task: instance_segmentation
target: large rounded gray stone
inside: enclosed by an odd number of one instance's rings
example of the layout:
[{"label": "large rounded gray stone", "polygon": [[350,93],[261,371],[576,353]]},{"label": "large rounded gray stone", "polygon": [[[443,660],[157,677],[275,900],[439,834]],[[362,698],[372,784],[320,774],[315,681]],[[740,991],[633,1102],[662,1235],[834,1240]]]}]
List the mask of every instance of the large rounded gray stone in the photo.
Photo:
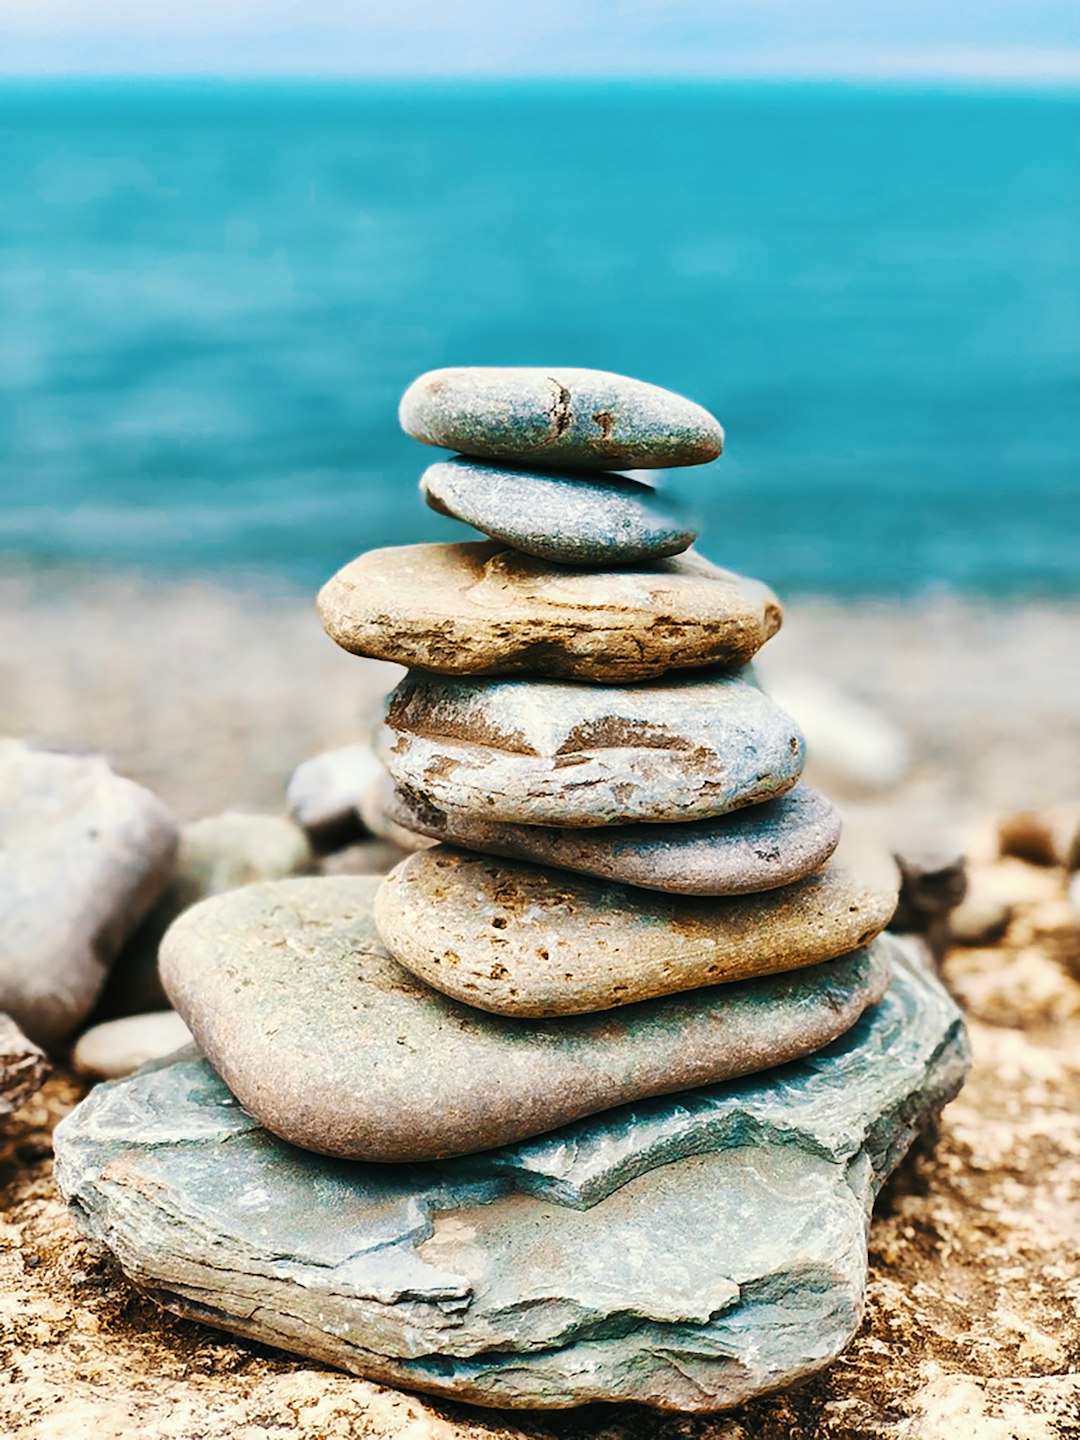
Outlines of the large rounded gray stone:
[{"label": "large rounded gray stone", "polygon": [[451,679],[411,671],[391,694],[385,727],[376,739],[384,763],[398,785],[439,809],[489,821],[587,827],[643,822],[678,822],[709,818],[780,796],[796,783],[803,767],[804,745],[796,724],[757,687],[750,672],[708,673],[625,688],[527,680],[484,681]]},{"label": "large rounded gray stone", "polygon": [[724,436],[719,422],[702,406],[661,387],[609,372],[578,368],[498,367],[451,367],[425,373],[410,385],[400,403],[399,417],[405,432],[424,443],[460,451],[468,455],[573,468],[615,470],[700,464],[715,459],[722,451]]},{"label": "large rounded gray stone", "polygon": [[431,509],[461,520],[520,551],[555,563],[583,566],[618,566],[671,556],[684,552],[696,539],[696,531],[646,484],[613,474],[589,479],[586,475],[509,469],[458,457],[430,466],[421,478],[421,490]]},{"label": "large rounded gray stone", "polygon": [[817,964],[866,944],[884,929],[897,906],[898,874],[891,858],[862,846],[854,857],[840,851],[821,872],[776,891],[710,900],[646,892],[520,862],[505,862],[439,846],[410,856],[385,877],[375,901],[375,916],[380,936],[395,958],[427,983],[470,1005],[507,1016],[558,1016],[600,1011],[654,997]]},{"label": "large rounded gray stone", "polygon": [[168,811],[150,791],[113,773],[103,758],[38,752],[16,740],[0,741],[0,1010],[8,1013],[31,1040],[51,1048],[66,1038],[86,1018],[99,996],[117,954],[169,881],[178,835]]},{"label": "large rounded gray stone", "polygon": [[411,833],[483,853],[527,860],[629,885],[687,895],[729,895],[764,891],[788,884],[822,867],[836,848],[842,831],[839,814],[823,794],[801,783],[781,797],[713,819],[671,824],[596,827],[591,829],[498,823],[479,817],[441,810],[413,793],[395,787],[381,793],[382,818],[396,827],[395,834]]},{"label": "large rounded gray stone", "polygon": [[396,964],[378,939],[371,910],[379,879],[341,877],[266,883],[203,903],[176,922],[162,947],[162,970],[170,996],[204,1052],[249,1112],[275,1133],[305,1148],[352,1158],[383,1161],[416,1161],[478,1151],[543,1132],[626,1101],[705,1084],[805,1055],[834,1039],[885,991],[889,970],[884,946],[874,946],[814,971],[634,1006],[617,1016],[529,1024],[480,1013],[430,989]]},{"label": "large rounded gray stone", "polygon": [[866,1285],[866,1237],[872,1199],[919,1131],[960,1088],[968,1052],[960,1013],[935,980],[896,958],[896,979],[884,999],[824,1051],[775,1071],[610,1111],[536,1140],[462,1160],[418,1166],[384,1166],[316,1157],[275,1140],[244,1111],[206,1063],[194,1055],[97,1088],[56,1130],[57,1177],[76,1221],[90,1237],[109,1246],[126,1273],[160,1303],[198,1320],[377,1379],[483,1405],[558,1408],[598,1401],[633,1401],[668,1409],[715,1412],[804,1379],[833,1361],[860,1325]]},{"label": "large rounded gray stone", "polygon": [[774,594],[761,583],[718,568],[694,552],[642,567],[598,571],[556,566],[492,542],[400,546],[369,551],[344,567],[320,590],[318,605],[325,631],[348,652],[436,672],[457,675],[531,674],[612,684],[648,680],[671,670],[746,663],[781,626],[782,610]]}]

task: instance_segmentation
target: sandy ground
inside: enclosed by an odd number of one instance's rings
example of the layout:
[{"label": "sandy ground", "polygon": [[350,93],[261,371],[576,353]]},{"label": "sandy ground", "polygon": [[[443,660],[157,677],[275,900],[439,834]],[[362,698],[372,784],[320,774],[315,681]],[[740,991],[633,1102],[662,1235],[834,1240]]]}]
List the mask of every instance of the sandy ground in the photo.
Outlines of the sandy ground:
[{"label": "sandy ground", "polygon": [[[1006,937],[996,948],[951,952],[944,973],[969,1014],[976,1061],[969,1085],[945,1113],[939,1137],[907,1160],[882,1196],[873,1227],[866,1322],[847,1353],[803,1389],[713,1419],[665,1416],[623,1407],[531,1417],[436,1405],[226,1337],[158,1310],[80,1240],[52,1186],[51,1129],[82,1092],[64,1070],[9,1125],[0,1142],[0,1434],[18,1440],[270,1440],[392,1436],[415,1440],[524,1436],[537,1440],[824,1440],[825,1436],[906,1440],[1077,1440],[1080,1424],[1080,941],[1063,898],[1062,874],[1004,861],[986,872],[1022,903]],[[278,810],[291,766],[320,747],[355,738],[390,677],[385,669],[348,659],[323,638],[308,602],[297,596],[115,581],[72,584],[15,577],[0,582],[0,731],[70,748],[104,750],[120,770],[151,785],[186,819],[235,803]],[[916,765],[900,791],[863,809],[940,826],[1080,790],[1080,694],[1074,654],[1080,611],[1043,608],[994,613],[938,603],[920,608],[843,610],[811,602],[795,610],[776,646],[776,665],[817,670],[876,705],[911,737]]]}]

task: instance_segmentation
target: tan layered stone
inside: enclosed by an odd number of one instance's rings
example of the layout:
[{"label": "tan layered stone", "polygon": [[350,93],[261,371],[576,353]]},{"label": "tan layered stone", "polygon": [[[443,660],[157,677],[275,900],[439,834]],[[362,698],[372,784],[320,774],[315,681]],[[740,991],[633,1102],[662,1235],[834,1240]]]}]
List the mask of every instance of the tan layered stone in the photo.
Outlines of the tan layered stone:
[{"label": "tan layered stone", "polygon": [[557,566],[491,542],[427,544],[372,550],[349,563],[323,587],[317,603],[325,630],[339,645],[351,652],[443,674],[498,675],[522,673],[599,682],[622,683],[651,679],[673,669],[743,664],[779,629],[783,612],[774,594],[764,584],[722,569],[693,552],[644,567],[613,571],[581,570]]},{"label": "tan layered stone", "polygon": [[409,856],[384,880],[375,900],[375,921],[384,944],[404,967],[443,993],[478,1008],[500,1014],[535,1017],[579,1014],[612,1008],[655,997],[817,964],[869,943],[887,924],[897,903],[898,875],[892,858],[863,846],[852,856],[842,846],[824,870],[782,889],[755,895],[705,899],[660,895],[525,864],[509,864],[441,846]]}]

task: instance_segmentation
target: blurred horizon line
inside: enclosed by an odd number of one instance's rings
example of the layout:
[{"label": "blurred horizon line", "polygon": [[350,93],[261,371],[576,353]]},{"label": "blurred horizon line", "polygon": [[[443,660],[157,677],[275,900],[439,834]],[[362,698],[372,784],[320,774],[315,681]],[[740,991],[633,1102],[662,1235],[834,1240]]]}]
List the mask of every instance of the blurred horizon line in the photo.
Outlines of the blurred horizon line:
[{"label": "blurred horizon line", "polygon": [[568,89],[600,88],[625,89],[643,87],[669,90],[723,88],[771,89],[796,88],[826,91],[1015,94],[1045,94],[1070,98],[1080,94],[1080,54],[1074,71],[1055,75],[937,73],[888,75],[869,73],[833,74],[731,71],[727,73],[626,72],[614,73],[443,73],[294,71],[234,72],[211,70],[161,71],[105,71],[6,72],[0,62],[0,83],[19,89],[71,87],[99,89],[129,86],[145,89],[194,87],[367,89],[391,89],[425,85],[441,90],[534,87]]}]

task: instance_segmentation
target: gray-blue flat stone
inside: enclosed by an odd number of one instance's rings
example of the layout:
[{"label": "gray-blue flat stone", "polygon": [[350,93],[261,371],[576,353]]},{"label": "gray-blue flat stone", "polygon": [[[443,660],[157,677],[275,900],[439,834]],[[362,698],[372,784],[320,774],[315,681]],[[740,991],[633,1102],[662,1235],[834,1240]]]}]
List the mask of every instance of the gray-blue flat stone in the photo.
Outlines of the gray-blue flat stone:
[{"label": "gray-blue flat stone", "polygon": [[479,681],[410,672],[391,694],[386,725],[375,739],[381,758],[397,784],[442,810],[498,822],[589,827],[642,822],[677,822],[709,818],[780,796],[797,782],[804,762],[804,745],[798,727],[757,686],[750,671],[696,674],[625,687],[514,679]]},{"label": "gray-blue flat stone", "polygon": [[162,947],[162,969],[170,996],[203,1051],[250,1113],[276,1134],[310,1150],[363,1160],[408,1161],[471,1153],[530,1136],[633,1099],[711,1083],[809,1053],[834,1039],[883,993],[889,977],[888,946],[876,945],[814,971],[630,1007],[618,1016],[527,1024],[477,1012],[426,987],[394,961],[379,940],[371,913],[378,877],[323,877],[252,886],[196,907],[175,924]]},{"label": "gray-blue flat stone", "polygon": [[679,823],[578,828],[500,823],[443,810],[387,782],[379,791],[384,823],[394,824],[396,835],[410,833],[478,852],[549,865],[627,885],[686,895],[717,896],[760,892],[786,885],[821,868],[835,850],[842,832],[839,814],[825,795],[802,783],[781,797],[713,819]]},{"label": "gray-blue flat stone", "polygon": [[502,468],[459,457],[430,466],[421,479],[421,490],[430,508],[463,521],[518,550],[555,563],[580,566],[614,566],[672,556],[686,550],[695,541],[697,532],[647,485],[616,475],[596,476]]},{"label": "gray-blue flat stone", "polygon": [[719,422],[701,406],[660,386],[608,372],[581,368],[497,367],[453,367],[427,372],[411,384],[402,398],[399,414],[402,427],[417,440],[475,456],[574,468],[617,470],[700,464],[715,459],[722,451],[724,435]]},{"label": "gray-blue flat stone", "polygon": [[132,1280],[181,1314],[375,1378],[485,1405],[556,1408],[596,1401],[635,1401],[668,1409],[714,1412],[804,1378],[829,1363],[851,1338],[861,1318],[866,1276],[866,1236],[873,1197],[916,1133],[960,1088],[968,1060],[961,1015],[934,979],[897,956],[895,981],[883,1001],[825,1052],[762,1075],[607,1113],[546,1138],[471,1158],[416,1166],[380,1166],[315,1157],[275,1140],[244,1112],[206,1062],[191,1055],[98,1087],[56,1130],[57,1178],[83,1231],[108,1245]]}]

